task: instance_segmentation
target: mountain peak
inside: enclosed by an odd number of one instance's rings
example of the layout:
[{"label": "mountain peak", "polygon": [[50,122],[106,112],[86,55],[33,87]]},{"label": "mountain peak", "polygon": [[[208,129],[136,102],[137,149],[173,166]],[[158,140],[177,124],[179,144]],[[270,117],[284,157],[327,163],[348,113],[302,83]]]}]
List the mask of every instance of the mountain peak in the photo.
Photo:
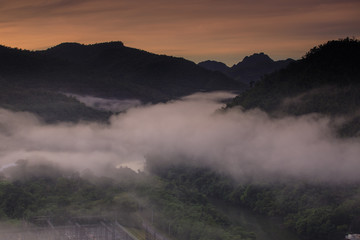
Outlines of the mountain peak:
[{"label": "mountain peak", "polygon": [[209,70],[213,71],[217,71],[225,73],[227,70],[228,72],[229,67],[225,64],[224,63],[212,60],[209,60],[205,61],[198,63],[198,65]]},{"label": "mountain peak", "polygon": [[293,61],[292,59],[276,61],[273,60],[267,55],[262,52],[256,53],[245,57],[242,61],[237,64],[232,66],[229,72],[229,75],[237,80],[245,83],[249,83],[253,81],[257,81],[261,79],[261,77],[272,72],[283,68]]},{"label": "mountain peak", "polygon": [[262,52],[258,53],[256,53],[249,56],[246,56],[241,63],[244,64],[257,64],[272,63],[274,62],[270,57]]},{"label": "mountain peak", "polygon": [[249,56],[244,57],[242,61],[232,66],[231,68],[223,63],[215,61],[210,60],[198,63],[198,65],[209,70],[222,72],[223,73],[239,82],[248,84],[253,81],[259,81],[263,75],[267,74],[285,67],[294,60],[289,58],[290,59],[276,61],[272,60],[266,53],[261,52],[259,53],[255,53]]}]

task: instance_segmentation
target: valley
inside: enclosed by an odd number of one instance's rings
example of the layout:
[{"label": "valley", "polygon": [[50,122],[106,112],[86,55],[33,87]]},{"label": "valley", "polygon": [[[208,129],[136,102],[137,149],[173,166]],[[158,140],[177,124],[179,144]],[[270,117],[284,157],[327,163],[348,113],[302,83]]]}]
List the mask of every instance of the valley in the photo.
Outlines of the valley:
[{"label": "valley", "polygon": [[[218,239],[227,240],[276,240],[310,240],[315,239],[334,240],[343,239],[346,234],[360,232],[360,180],[359,176],[360,92],[360,41],[355,39],[345,38],[324,43],[311,49],[299,60],[288,60],[285,65],[258,77],[259,70],[246,70],[243,75],[256,76],[256,80],[242,81],[220,68],[213,71],[185,59],[155,54],[124,46],[123,42],[111,42],[88,45],[73,43],[65,43],[40,51],[30,51],[0,46],[0,219],[4,227],[0,232],[8,232],[9,227],[22,228],[25,222],[35,228],[40,228],[39,217],[49,218],[54,226],[67,226],[70,219],[93,217],[104,233],[116,224],[149,240],[155,231],[169,239],[178,240]],[[273,62],[268,56],[260,53],[262,59]],[[144,226],[152,229],[152,233],[147,235]],[[111,239],[120,239],[113,230]],[[244,58],[243,63],[249,62],[253,57]]]}]

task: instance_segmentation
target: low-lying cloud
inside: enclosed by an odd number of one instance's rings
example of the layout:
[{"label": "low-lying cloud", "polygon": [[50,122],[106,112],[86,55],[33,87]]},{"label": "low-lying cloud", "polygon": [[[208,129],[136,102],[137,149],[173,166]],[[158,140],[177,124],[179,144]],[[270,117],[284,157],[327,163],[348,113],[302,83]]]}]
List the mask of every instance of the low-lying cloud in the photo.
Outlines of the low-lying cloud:
[{"label": "low-lying cloud", "polygon": [[133,108],[124,113],[112,117],[109,126],[95,123],[43,125],[30,113],[15,113],[0,108],[0,167],[24,159],[31,161],[44,160],[80,170],[88,168],[96,172],[100,170],[104,164],[125,165],[135,168],[142,165],[148,157],[159,156],[166,161],[200,162],[204,166],[208,166],[229,173],[236,178],[251,177],[258,179],[285,176],[323,181],[359,181],[360,157],[360,142],[358,138],[346,139],[339,139],[334,136],[328,117],[316,115],[308,115],[300,117],[285,117],[277,119],[272,118],[260,110],[244,111],[237,109],[225,112],[216,111],[223,105],[217,100],[229,97],[229,93],[214,93],[210,94],[197,94],[172,102]]},{"label": "low-lying cloud", "polygon": [[125,99],[121,100],[117,99],[106,99],[97,97],[89,96],[85,96],[74,94],[67,94],[65,95],[74,97],[79,101],[85,104],[85,105],[96,109],[109,111],[114,112],[121,112],[133,107],[135,107],[141,105],[141,101],[136,99]]}]

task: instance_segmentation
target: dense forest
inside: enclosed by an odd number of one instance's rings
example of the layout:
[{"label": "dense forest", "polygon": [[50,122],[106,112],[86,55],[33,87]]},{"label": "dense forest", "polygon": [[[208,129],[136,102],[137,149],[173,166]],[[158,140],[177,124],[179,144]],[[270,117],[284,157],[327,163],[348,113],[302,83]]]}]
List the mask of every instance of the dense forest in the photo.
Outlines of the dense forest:
[{"label": "dense forest", "polygon": [[[255,234],[239,226],[233,224],[219,211],[213,206],[202,192],[194,188],[187,189],[188,185],[176,183],[176,178],[172,179],[164,178],[157,175],[140,172],[136,173],[128,168],[107,168],[107,177],[97,177],[89,170],[81,173],[62,169],[49,163],[31,164],[26,161],[18,161],[16,165],[8,168],[4,172],[8,177],[1,180],[0,185],[0,217],[2,221],[19,220],[25,220],[36,223],[35,219],[39,216],[49,216],[56,224],[62,224],[74,217],[95,216],[102,218],[115,219],[128,228],[135,228],[141,230],[143,221],[151,222],[160,230],[177,239],[255,239]],[[171,223],[171,230],[168,229]]]},{"label": "dense forest", "polygon": [[360,202],[359,196],[360,186],[357,184],[340,184],[336,185],[310,182],[305,180],[300,181],[288,179],[286,182],[258,183],[260,182],[238,183],[234,182],[227,175],[216,173],[211,170],[203,168],[197,168],[182,165],[178,166],[165,167],[156,170],[158,174],[179,188],[198,193],[209,199],[221,200],[222,204],[232,204],[251,210],[260,214],[274,217],[279,216],[283,219],[284,225],[295,232],[304,239],[342,239],[346,232],[360,232]]},{"label": "dense forest", "polygon": [[239,211],[247,209],[269,217],[280,217],[286,227],[292,230],[304,239],[340,239],[348,232],[360,232],[360,201],[359,196],[360,186],[356,184],[327,185],[303,181],[293,181],[274,183],[238,183],[228,176],[203,167],[195,167],[184,164],[174,165],[157,165],[156,161],[148,163],[148,173],[140,172],[136,173],[127,168],[108,168],[106,177],[97,177],[90,171],[79,172],[62,170],[56,166],[46,163],[32,165],[25,161],[19,161],[17,165],[6,169],[7,178],[2,178],[0,186],[1,209],[0,214],[2,221],[21,220],[33,221],[39,216],[50,216],[54,222],[61,224],[71,218],[79,216],[95,216],[111,219],[115,218],[126,227],[140,229],[143,221],[151,222],[160,230],[177,239],[256,239],[256,234],[244,226],[234,223],[221,207],[230,205]]}]

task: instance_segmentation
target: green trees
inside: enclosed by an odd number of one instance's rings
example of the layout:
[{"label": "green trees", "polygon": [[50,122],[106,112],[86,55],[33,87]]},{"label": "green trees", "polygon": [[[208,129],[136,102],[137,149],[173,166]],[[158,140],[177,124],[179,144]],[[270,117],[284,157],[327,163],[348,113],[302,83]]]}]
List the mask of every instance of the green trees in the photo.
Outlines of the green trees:
[{"label": "green trees", "polygon": [[16,184],[10,184],[3,181],[0,186],[0,192],[1,190],[0,196],[1,202],[0,206],[4,215],[9,218],[21,218],[25,217],[28,212],[32,210],[31,205],[35,202],[35,198],[30,192],[24,191],[21,187]]},{"label": "green trees", "polygon": [[[80,215],[103,216],[114,218],[125,225],[133,227],[140,227],[142,219],[152,223],[160,230],[179,240],[186,239],[196,240],[201,239],[255,239],[256,235],[237,222],[233,222],[227,212],[222,210],[222,206],[230,205],[237,209],[247,209],[259,214],[279,218],[283,220],[285,226],[295,232],[304,239],[339,239],[348,231],[360,231],[360,227],[357,222],[360,215],[360,205],[359,196],[360,188],[358,184],[328,185],[297,181],[280,182],[271,184],[259,183],[239,183],[234,181],[226,175],[217,173],[212,170],[200,167],[180,165],[162,165],[151,169],[156,169],[156,175],[152,174],[148,175],[132,172],[130,181],[123,178],[113,179],[98,177],[85,173],[83,178],[76,173],[64,172],[58,169],[51,170],[52,166],[43,167],[19,164],[14,168],[22,168],[12,173],[17,173],[21,170],[26,178],[14,178],[11,182],[4,179],[0,181],[0,220],[19,219],[31,220],[35,216],[51,216],[61,221]],[[31,174],[33,169],[46,169],[51,175]],[[124,171],[120,170],[114,170],[113,175],[125,173],[131,170]]]},{"label": "green trees", "polygon": [[[285,179],[276,183],[253,182],[241,183],[232,180],[227,176],[205,168],[179,164],[178,166],[173,165],[169,166],[163,165],[151,168],[156,169],[156,173],[171,186],[172,191],[181,197],[185,192],[190,193],[183,199],[185,200],[211,207],[205,211],[210,215],[212,209],[218,212],[217,208],[212,208],[209,200],[215,201],[220,205],[233,205],[250,210],[256,213],[272,217],[280,217],[286,227],[305,239],[338,239],[344,236],[350,230],[355,232],[360,231],[360,227],[355,223],[360,216],[360,203],[358,195],[360,188],[359,184],[337,184],[315,183],[297,179],[298,180]],[[232,228],[232,223],[227,220],[227,216],[219,214],[223,218],[218,218],[213,215],[213,221],[218,224]],[[173,217],[177,213],[172,213],[168,215]],[[198,201],[195,196],[201,196]]]}]

